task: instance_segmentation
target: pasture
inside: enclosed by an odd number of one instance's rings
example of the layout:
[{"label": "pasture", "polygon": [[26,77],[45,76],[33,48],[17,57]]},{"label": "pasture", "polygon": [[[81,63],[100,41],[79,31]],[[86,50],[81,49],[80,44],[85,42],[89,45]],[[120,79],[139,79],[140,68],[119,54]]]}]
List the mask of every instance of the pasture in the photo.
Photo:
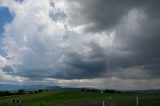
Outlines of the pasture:
[{"label": "pasture", "polygon": [[[62,106],[66,105],[69,106],[69,104],[77,104],[94,103],[100,103],[104,101],[106,106],[136,106],[136,97],[140,98],[139,99],[139,106],[160,106],[160,94],[153,93],[147,94],[116,94],[98,93],[90,92],[72,91],[48,91],[44,92],[36,94],[28,94],[12,96],[4,97],[0,97],[0,106],[54,106],[58,105]],[[10,101],[14,99],[15,100],[20,100],[23,102],[19,103],[13,103]],[[110,97],[111,95],[111,99]]]}]

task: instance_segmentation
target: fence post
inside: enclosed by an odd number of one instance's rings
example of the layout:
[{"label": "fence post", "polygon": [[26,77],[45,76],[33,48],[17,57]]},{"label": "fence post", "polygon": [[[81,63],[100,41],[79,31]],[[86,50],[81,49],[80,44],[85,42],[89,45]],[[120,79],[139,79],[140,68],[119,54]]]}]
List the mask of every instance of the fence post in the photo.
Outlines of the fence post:
[{"label": "fence post", "polygon": [[104,100],[103,102],[103,106],[105,106]]},{"label": "fence post", "polygon": [[112,98],[110,95],[109,99],[111,100]]},{"label": "fence post", "polygon": [[139,101],[137,96],[136,98],[136,105],[138,106],[139,105]]}]

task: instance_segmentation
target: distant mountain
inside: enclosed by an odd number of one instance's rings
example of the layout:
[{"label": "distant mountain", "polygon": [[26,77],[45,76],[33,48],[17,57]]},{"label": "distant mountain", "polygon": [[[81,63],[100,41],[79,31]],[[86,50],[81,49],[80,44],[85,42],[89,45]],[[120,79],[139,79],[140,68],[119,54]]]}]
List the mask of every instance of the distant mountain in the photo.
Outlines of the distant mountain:
[{"label": "distant mountain", "polygon": [[45,85],[19,85],[5,84],[0,84],[0,90],[17,90],[21,89],[28,90],[40,89],[44,89],[48,87]]},{"label": "distant mountain", "polygon": [[59,86],[58,86],[47,86],[46,89],[51,90],[59,90],[63,88]]},{"label": "distant mountain", "polygon": [[4,84],[0,84],[0,90],[11,90],[16,89],[20,87],[19,85],[14,85]]},{"label": "distant mountain", "polygon": [[77,90],[80,88],[72,88],[66,87],[56,86],[42,85],[19,85],[5,84],[0,84],[0,90],[20,90],[18,89],[31,90],[43,89],[54,90],[68,90],[66,91],[73,90]]},{"label": "distant mountain", "polygon": [[75,90],[73,91],[77,90],[80,90],[80,88],[76,88],[68,87],[54,86],[48,86],[47,89],[50,90],[59,90],[70,91],[73,90],[71,91]]}]

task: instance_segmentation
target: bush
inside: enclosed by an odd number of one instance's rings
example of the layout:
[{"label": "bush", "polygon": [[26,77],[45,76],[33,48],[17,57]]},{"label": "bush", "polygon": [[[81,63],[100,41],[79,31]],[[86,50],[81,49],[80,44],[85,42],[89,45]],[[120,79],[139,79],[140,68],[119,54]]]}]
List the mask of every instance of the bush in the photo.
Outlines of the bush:
[{"label": "bush", "polygon": [[44,90],[40,89],[36,92],[40,93],[43,92],[43,91]]},{"label": "bush", "polygon": [[18,92],[18,94],[25,94],[25,91],[22,89],[21,88]]}]

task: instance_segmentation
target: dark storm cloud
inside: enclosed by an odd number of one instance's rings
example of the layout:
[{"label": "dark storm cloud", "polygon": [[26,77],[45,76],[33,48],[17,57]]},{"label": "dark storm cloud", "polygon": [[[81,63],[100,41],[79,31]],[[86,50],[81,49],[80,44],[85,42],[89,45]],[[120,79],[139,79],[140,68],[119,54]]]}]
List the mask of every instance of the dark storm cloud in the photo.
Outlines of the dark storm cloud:
[{"label": "dark storm cloud", "polygon": [[57,64],[57,67],[46,67],[45,68],[45,64],[41,66],[44,66],[43,68],[39,67],[33,67],[30,63],[30,66],[26,66],[18,65],[16,66],[19,71],[17,72],[19,73],[12,73],[10,74],[26,77],[32,80],[38,80],[46,78],[52,78],[65,79],[69,80],[70,79],[90,79],[98,77],[101,77],[102,75],[106,70],[106,56],[104,50],[98,45],[94,43],[90,43],[86,46],[88,47],[92,50],[87,54],[82,54],[75,52],[71,52],[66,55],[67,59],[66,59],[61,63]]},{"label": "dark storm cloud", "polygon": [[3,71],[7,73],[12,73],[13,72],[13,68],[10,66],[6,66],[2,68]]},{"label": "dark storm cloud", "polygon": [[[139,23],[138,22],[138,26],[137,26],[139,31],[138,32],[135,28],[133,31],[128,31],[126,27],[123,28],[125,29],[119,29],[121,30],[117,31],[117,42],[120,41],[122,46],[122,50],[132,52],[132,56],[131,54],[130,59],[133,57],[134,57],[131,62],[134,63],[129,67],[136,66],[140,66],[138,67],[145,66],[150,66],[150,71],[147,70],[145,69],[147,68],[141,68],[147,71],[145,71],[143,72],[149,73],[151,77],[160,78],[160,70],[157,70],[157,65],[160,65],[160,46],[157,45],[160,45],[160,29],[159,31],[160,23],[160,17],[156,10],[155,13],[148,14],[149,13],[145,11],[149,9],[145,9],[144,12],[145,16],[146,14],[145,18],[139,19],[137,19]],[[157,17],[153,17],[153,14],[156,16]],[[159,18],[159,19],[157,18],[158,16]],[[153,5],[152,7],[154,7]],[[157,7],[156,9],[158,9]],[[155,66],[156,64],[156,68]]]},{"label": "dark storm cloud", "polygon": [[[104,62],[109,61],[102,67],[107,67],[107,74],[110,75],[113,71],[119,73],[118,70],[124,70],[129,68],[124,76],[124,74],[116,74],[117,77],[126,78],[126,76],[131,76],[128,74],[134,74],[132,73],[127,73],[136,67],[137,71],[139,69],[143,73],[148,74],[145,76],[138,76],[139,72],[133,73],[136,74],[131,78],[160,78],[160,72],[159,68],[160,64],[160,29],[159,31],[160,25],[160,6],[159,8],[160,1],[156,0],[99,0],[84,0],[78,1],[68,0],[67,5],[68,3],[68,9],[70,13],[70,23],[74,26],[85,25],[85,31],[93,33],[100,32],[111,30],[115,30],[116,31],[114,44],[118,45],[118,48],[113,48],[112,54],[107,54],[109,58]],[[137,17],[133,23],[129,23],[133,21],[132,17]],[[137,26],[132,25],[137,22]],[[130,13],[133,15],[129,17]]]},{"label": "dark storm cloud", "polygon": [[72,73],[76,70],[78,70],[78,72],[76,72],[76,74],[70,76],[69,74],[69,77],[75,79],[73,78],[83,79],[81,78],[88,79],[97,77],[101,77],[102,75],[106,70],[106,57],[105,53],[103,49],[97,45],[93,43],[90,43],[89,47],[92,48],[91,53],[87,55],[82,54],[84,55],[82,55],[77,53],[72,53],[67,56],[71,59],[70,60],[66,62],[69,66],[73,67],[73,70],[70,72]]},{"label": "dark storm cloud", "polygon": [[153,1],[149,0],[67,0],[68,7],[68,11],[70,14],[70,19],[71,17],[70,23],[73,25],[83,25],[88,24],[85,30],[91,32],[98,32],[103,30],[115,28],[120,22],[123,18],[125,16],[133,9],[145,8],[149,8],[150,9],[146,11],[152,14],[156,11],[159,12],[157,9],[159,9],[158,3],[159,5],[160,1],[156,0]]}]

